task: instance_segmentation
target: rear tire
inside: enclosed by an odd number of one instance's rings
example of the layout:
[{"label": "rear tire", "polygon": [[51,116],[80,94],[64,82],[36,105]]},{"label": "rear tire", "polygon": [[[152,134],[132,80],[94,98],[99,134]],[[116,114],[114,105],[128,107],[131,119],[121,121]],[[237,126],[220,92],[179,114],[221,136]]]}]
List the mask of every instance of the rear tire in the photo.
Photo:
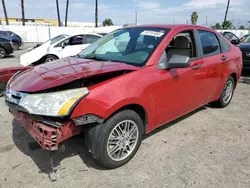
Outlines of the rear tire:
[{"label": "rear tire", "polygon": [[211,104],[215,106],[217,107],[222,108],[223,108],[229,105],[233,97],[234,92],[236,83],[235,82],[234,78],[231,75],[226,82],[224,86],[223,90],[219,99],[219,100],[216,101]]},{"label": "rear tire", "polygon": [[97,159],[99,163],[103,165],[106,168],[111,169],[119,167],[125,164],[132,159],[135,154],[139,148],[141,143],[144,132],[144,128],[143,123],[139,115],[135,112],[131,110],[124,110],[119,112],[111,117],[103,124],[98,125],[91,128],[87,134],[88,146],[92,154],[93,158]]},{"label": "rear tire", "polygon": [[44,63],[53,61],[58,59],[59,58],[53,55],[48,55],[43,58],[42,59],[41,63]]},{"label": "rear tire", "polygon": [[6,50],[4,48],[0,47],[0,59],[5,57],[7,54]]},{"label": "rear tire", "polygon": [[14,51],[18,51],[19,49],[19,43],[15,42],[12,42],[12,46],[14,50]]}]

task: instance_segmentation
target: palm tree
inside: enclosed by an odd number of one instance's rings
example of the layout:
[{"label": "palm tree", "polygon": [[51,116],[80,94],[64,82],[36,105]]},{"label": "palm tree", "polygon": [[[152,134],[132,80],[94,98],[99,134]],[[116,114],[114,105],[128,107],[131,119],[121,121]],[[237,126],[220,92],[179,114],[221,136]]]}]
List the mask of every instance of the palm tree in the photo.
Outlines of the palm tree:
[{"label": "palm tree", "polygon": [[66,4],[66,8],[65,21],[65,27],[67,27],[68,14],[69,0],[67,0]]},{"label": "palm tree", "polygon": [[56,0],[57,13],[58,21],[58,26],[60,27],[61,26],[60,13],[59,4],[58,0]]},{"label": "palm tree", "polygon": [[230,3],[230,0],[228,0],[226,11],[224,21],[225,23],[227,20],[227,16]]},{"label": "palm tree", "polygon": [[21,0],[21,5],[22,19],[22,23],[24,27],[25,25],[25,18],[24,5],[24,0]]},{"label": "palm tree", "polygon": [[98,0],[96,0],[95,7],[95,27],[98,27]]},{"label": "palm tree", "polygon": [[4,12],[5,17],[6,25],[9,25],[8,16],[7,17],[7,12],[5,4],[5,2],[6,1],[2,0],[2,4]]},{"label": "palm tree", "polygon": [[196,11],[192,13],[191,17],[191,21],[193,25],[196,25],[197,23],[198,17],[198,13]]}]

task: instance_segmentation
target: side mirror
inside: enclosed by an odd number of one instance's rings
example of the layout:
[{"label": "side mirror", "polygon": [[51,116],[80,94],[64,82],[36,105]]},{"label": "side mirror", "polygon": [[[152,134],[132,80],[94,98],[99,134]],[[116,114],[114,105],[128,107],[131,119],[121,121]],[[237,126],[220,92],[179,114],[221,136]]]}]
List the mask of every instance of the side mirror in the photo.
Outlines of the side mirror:
[{"label": "side mirror", "polygon": [[62,49],[66,48],[64,47],[68,45],[64,42],[61,44]]},{"label": "side mirror", "polygon": [[158,66],[158,69],[161,70],[168,70],[174,68],[186,68],[190,66],[190,57],[187,56],[174,54],[169,60],[168,62],[166,61],[161,61],[160,59],[160,62]]},{"label": "side mirror", "polygon": [[231,40],[231,43],[235,45],[241,44],[239,43],[242,42],[238,39],[233,39],[235,40]]}]

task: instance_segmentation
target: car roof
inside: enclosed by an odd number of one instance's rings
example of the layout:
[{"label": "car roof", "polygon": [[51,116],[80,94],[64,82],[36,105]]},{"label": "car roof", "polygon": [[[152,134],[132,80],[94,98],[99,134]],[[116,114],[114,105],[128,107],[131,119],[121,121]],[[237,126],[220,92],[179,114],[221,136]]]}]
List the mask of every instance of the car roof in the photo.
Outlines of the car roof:
[{"label": "car roof", "polygon": [[189,27],[204,29],[208,30],[206,29],[212,30],[212,29],[207,27],[195,25],[185,24],[145,24],[147,25],[143,25],[133,26],[136,27],[145,27],[160,28],[170,29],[175,28],[175,29],[182,28],[186,28],[184,27],[191,28]]}]

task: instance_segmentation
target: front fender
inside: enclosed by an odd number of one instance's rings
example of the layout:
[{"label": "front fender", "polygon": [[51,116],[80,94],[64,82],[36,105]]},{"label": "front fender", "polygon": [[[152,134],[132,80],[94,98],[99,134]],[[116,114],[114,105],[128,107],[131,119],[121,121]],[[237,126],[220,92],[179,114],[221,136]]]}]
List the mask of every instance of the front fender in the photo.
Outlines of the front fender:
[{"label": "front fender", "polygon": [[153,101],[150,95],[150,94],[139,97],[133,97],[113,100],[112,98],[105,98],[95,99],[89,96],[81,101],[76,107],[73,111],[70,118],[72,119],[78,117],[88,114],[94,114],[105,119],[107,119],[113,114],[122,108],[129,105],[138,105],[144,108],[145,111],[147,115],[148,124],[147,127],[147,133],[152,128],[155,123],[155,120],[151,117],[155,117],[153,116],[154,110],[154,106]]}]

